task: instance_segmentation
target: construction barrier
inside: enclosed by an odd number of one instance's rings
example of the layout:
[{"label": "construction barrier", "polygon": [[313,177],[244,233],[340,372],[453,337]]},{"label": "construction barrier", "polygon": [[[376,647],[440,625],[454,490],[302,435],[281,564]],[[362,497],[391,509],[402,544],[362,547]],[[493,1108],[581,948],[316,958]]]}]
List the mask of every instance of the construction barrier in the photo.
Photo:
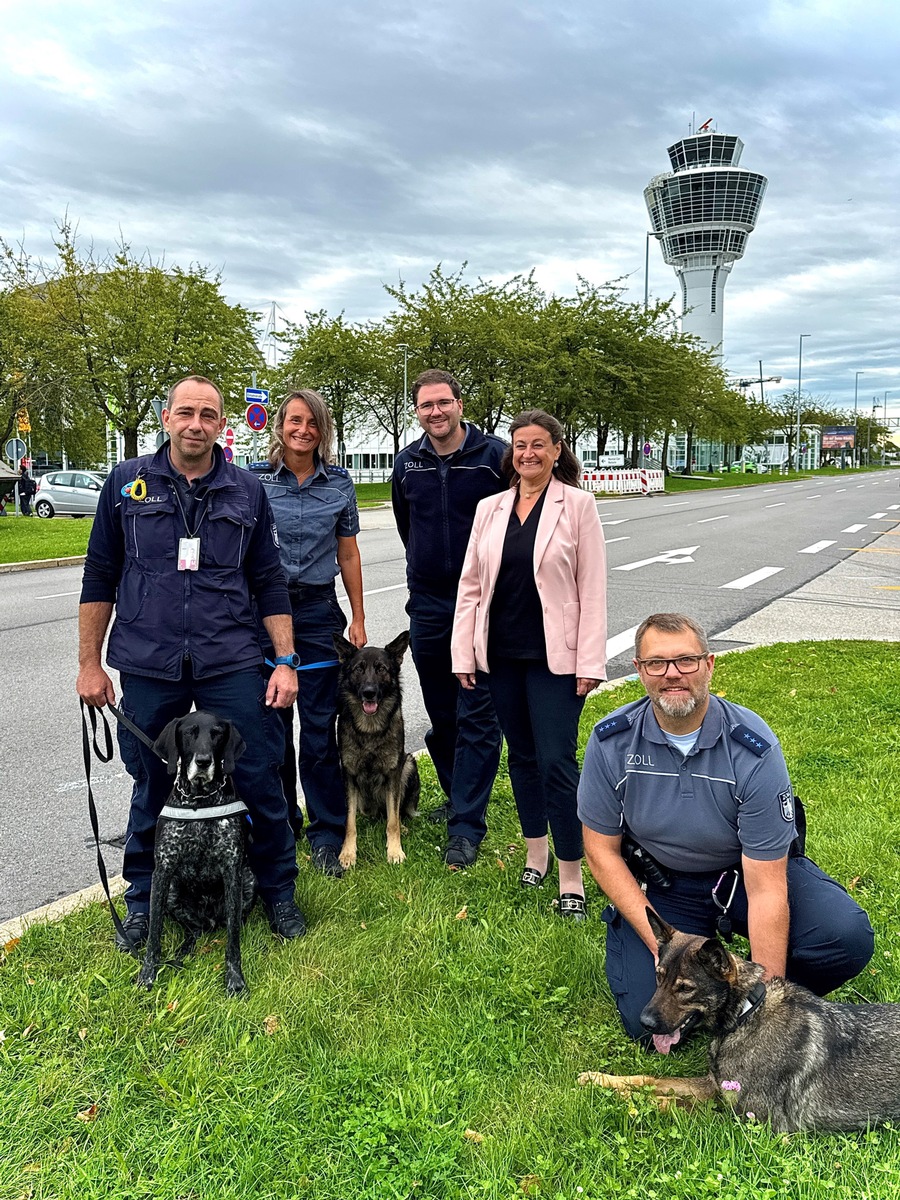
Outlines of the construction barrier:
[{"label": "construction barrier", "polygon": [[582,488],[596,493],[617,494],[640,494],[661,493],[665,491],[665,476],[663,470],[653,469],[619,469],[615,470],[585,470],[582,474]]}]

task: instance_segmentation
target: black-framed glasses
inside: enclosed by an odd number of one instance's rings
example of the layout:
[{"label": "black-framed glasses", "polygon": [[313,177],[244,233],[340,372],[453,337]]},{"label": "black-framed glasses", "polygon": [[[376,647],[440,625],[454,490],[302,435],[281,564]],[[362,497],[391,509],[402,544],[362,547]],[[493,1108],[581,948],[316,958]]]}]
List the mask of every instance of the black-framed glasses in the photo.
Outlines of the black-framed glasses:
[{"label": "black-framed glasses", "polygon": [[453,397],[443,398],[433,402],[425,402],[416,406],[416,411],[422,413],[428,414],[437,409],[443,412],[449,411],[452,407],[458,403],[457,399]]},{"label": "black-framed glasses", "polygon": [[659,658],[637,659],[637,664],[642,667],[649,676],[662,676],[666,674],[670,665],[674,665],[680,674],[688,674],[697,672],[701,663],[709,657],[706,653],[699,655],[687,655],[669,659]]}]

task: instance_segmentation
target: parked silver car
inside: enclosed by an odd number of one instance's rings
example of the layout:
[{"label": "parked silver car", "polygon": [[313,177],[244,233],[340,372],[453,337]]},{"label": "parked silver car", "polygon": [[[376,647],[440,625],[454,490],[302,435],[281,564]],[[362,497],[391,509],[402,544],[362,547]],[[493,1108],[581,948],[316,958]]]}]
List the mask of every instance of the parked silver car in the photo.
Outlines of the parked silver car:
[{"label": "parked silver car", "polygon": [[104,480],[103,476],[95,472],[66,470],[50,472],[37,478],[37,490],[32,500],[34,512],[39,518],[51,518],[56,515],[93,516],[96,512],[99,496]]}]

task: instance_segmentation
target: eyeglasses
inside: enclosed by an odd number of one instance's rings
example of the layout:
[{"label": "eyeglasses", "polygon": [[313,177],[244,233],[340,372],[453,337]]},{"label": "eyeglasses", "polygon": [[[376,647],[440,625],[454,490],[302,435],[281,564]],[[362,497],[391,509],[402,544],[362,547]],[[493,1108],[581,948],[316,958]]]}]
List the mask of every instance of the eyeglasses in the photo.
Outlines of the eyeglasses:
[{"label": "eyeglasses", "polygon": [[435,402],[426,402],[416,406],[416,411],[421,413],[428,414],[438,409],[442,412],[446,412],[459,402],[453,397],[442,398]]},{"label": "eyeglasses", "polygon": [[705,654],[697,655],[681,656],[677,658],[667,659],[660,658],[636,659],[637,664],[642,667],[648,676],[662,676],[666,674],[670,665],[674,664],[679,674],[688,674],[697,672],[702,661],[706,660],[709,656]]}]

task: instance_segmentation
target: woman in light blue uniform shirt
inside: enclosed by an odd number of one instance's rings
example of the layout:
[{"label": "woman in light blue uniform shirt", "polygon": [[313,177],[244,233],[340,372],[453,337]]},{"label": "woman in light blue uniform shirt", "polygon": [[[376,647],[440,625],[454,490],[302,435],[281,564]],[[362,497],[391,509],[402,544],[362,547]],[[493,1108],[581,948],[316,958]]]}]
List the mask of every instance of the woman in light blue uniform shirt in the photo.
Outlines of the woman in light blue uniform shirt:
[{"label": "woman in light blue uniform shirt", "polygon": [[[261,474],[273,511],[292,605],[295,648],[301,659],[297,705],[300,720],[299,771],[307,815],[306,835],[311,848],[313,865],[328,876],[338,877],[344,873],[337,858],[344,838],[346,803],[335,736],[338,666],[303,669],[305,665],[335,660],[332,634],[345,631],[348,622],[336,599],[335,578],[340,573],[352,612],[347,638],[358,648],[366,644],[361,563],[356,538],[360,526],[354,485],[347,471],[331,462],[334,446],[334,424],[326,403],[317,392],[305,389],[291,393],[275,413],[268,471]],[[297,802],[297,762],[294,748],[292,710],[280,710],[286,725],[286,753],[281,775],[289,807],[294,813],[295,831],[299,834],[303,821]]]}]

